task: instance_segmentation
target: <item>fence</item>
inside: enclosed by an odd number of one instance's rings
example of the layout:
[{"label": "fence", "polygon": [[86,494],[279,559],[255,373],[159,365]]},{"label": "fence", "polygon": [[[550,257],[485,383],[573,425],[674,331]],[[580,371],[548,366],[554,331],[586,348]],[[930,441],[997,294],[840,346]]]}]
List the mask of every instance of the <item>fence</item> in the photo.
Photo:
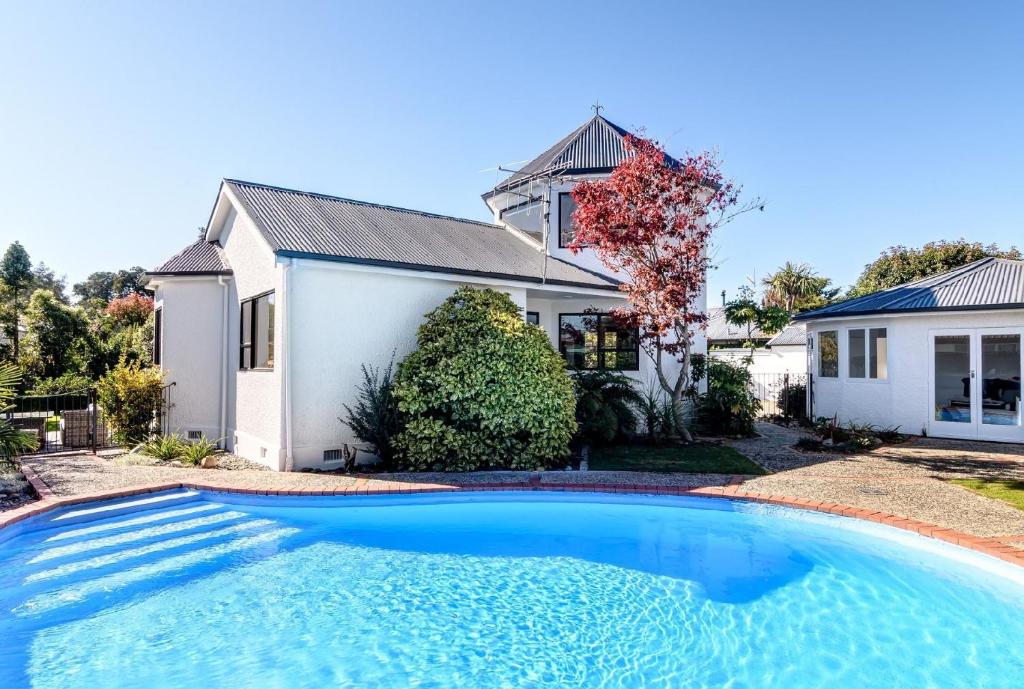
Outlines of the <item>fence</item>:
[{"label": "fence", "polygon": [[807,414],[807,378],[806,374],[757,372],[751,374],[753,392],[760,403],[759,417],[782,417],[790,419],[804,418]]},{"label": "fence", "polygon": [[52,452],[64,450],[83,449],[94,450],[111,446],[110,432],[102,411],[96,403],[96,394],[94,388],[65,394],[34,396],[21,396],[15,398],[11,409],[4,413],[7,420],[15,427],[34,434],[38,442],[37,452]]}]

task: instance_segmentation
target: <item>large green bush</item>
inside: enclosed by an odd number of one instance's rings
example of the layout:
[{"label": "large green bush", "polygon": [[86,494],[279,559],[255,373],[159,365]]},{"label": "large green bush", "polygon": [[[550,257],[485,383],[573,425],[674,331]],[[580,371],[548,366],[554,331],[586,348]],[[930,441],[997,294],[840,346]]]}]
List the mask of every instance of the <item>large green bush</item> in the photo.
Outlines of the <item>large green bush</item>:
[{"label": "large green bush", "polygon": [[562,360],[540,328],[525,323],[520,311],[507,294],[491,290],[462,287],[428,315],[418,332],[418,348],[399,367],[394,388],[405,427],[396,439],[399,467],[414,470],[468,471],[489,468],[530,470],[552,465],[568,456],[570,440],[576,430],[573,386]]},{"label": "large green bush", "polygon": [[574,376],[576,395],[576,418],[579,428],[577,436],[581,442],[588,444],[610,444],[636,432],[637,416],[633,409],[642,409],[646,401],[644,396],[638,392],[629,378],[620,373],[612,371],[579,371]]},{"label": "large green bush", "polygon": [[144,367],[136,361],[131,363],[121,362],[98,382],[97,389],[98,401],[111,428],[114,441],[121,445],[134,445],[147,439],[152,433],[157,414],[161,408],[163,382],[160,370],[153,367]]},{"label": "large green bush", "polygon": [[710,358],[706,360],[707,392],[699,397],[697,405],[698,423],[702,430],[708,433],[741,436],[749,436],[754,434],[754,423],[760,404],[753,392],[751,375],[746,366]]}]

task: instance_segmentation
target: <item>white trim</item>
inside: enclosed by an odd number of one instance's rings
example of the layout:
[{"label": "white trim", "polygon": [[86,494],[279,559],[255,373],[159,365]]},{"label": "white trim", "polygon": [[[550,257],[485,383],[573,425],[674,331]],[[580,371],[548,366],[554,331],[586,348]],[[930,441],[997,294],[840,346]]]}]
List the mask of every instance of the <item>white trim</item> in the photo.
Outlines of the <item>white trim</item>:
[{"label": "white trim", "polygon": [[831,322],[889,319],[908,317],[936,317],[960,315],[983,315],[1015,313],[1024,312],[1024,308],[991,308],[989,309],[967,309],[928,311],[883,312],[871,314],[855,315],[834,315],[826,317],[798,320],[794,323],[810,326],[814,325],[831,329]]}]

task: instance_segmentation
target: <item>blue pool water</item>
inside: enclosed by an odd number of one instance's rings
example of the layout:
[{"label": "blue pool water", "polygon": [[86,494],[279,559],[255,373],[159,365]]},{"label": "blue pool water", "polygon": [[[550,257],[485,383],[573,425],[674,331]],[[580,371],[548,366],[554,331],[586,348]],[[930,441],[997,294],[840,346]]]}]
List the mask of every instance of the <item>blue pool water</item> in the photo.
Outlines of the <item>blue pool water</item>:
[{"label": "blue pool water", "polygon": [[839,517],[713,500],[584,494],[506,493],[350,498],[252,498],[172,492],[135,506],[135,501],[85,507],[42,518],[0,544],[0,687],[164,688],[477,687],[853,688],[1014,687],[1024,686],[1024,577],[1017,568],[931,540]]}]

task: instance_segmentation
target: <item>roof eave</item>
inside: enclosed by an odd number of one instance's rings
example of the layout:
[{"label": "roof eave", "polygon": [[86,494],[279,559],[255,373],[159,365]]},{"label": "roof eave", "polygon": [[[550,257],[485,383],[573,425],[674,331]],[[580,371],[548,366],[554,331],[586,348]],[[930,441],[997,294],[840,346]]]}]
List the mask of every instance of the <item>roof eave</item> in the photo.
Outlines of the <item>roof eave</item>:
[{"label": "roof eave", "polygon": [[817,314],[810,312],[794,316],[794,321],[803,321],[835,319],[873,315],[878,315],[882,316],[894,314],[920,314],[1001,310],[1024,310],[1024,301],[1015,303],[971,305],[919,308],[854,310],[841,312]]}]

